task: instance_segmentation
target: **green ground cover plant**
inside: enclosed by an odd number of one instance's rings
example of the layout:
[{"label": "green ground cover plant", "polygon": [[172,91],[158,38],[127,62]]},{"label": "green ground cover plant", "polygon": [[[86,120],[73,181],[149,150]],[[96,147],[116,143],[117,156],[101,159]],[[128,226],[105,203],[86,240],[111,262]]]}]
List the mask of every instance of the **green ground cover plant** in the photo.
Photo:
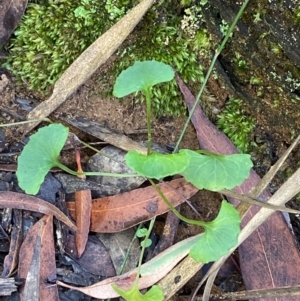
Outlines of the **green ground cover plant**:
[{"label": "green ground cover plant", "polygon": [[[238,212],[226,201],[222,201],[220,212],[215,220],[208,222],[188,219],[177,212],[158,188],[152,179],[161,180],[167,176],[179,174],[200,189],[205,189],[216,191],[225,188],[230,189],[240,184],[248,175],[252,164],[248,155],[237,155],[225,156],[211,153],[200,150],[179,150],[179,146],[183,133],[179,139],[172,155],[162,155],[151,150],[151,137],[150,118],[154,108],[158,109],[165,98],[164,87],[174,84],[172,68],[159,62],[151,61],[139,61],[125,71],[129,81],[139,69],[139,77],[133,80],[134,88],[128,81],[122,83],[122,76],[118,76],[114,91],[115,97],[122,97],[131,93],[136,93],[140,101],[146,100],[147,110],[148,136],[148,156],[142,155],[136,152],[129,152],[126,157],[127,164],[136,174],[76,173],[59,162],[59,155],[66,138],[69,129],[60,124],[52,124],[39,130],[36,134],[32,135],[22,154],[19,158],[17,174],[20,186],[28,193],[33,194],[37,193],[45,176],[51,167],[57,166],[74,175],[93,175],[97,174],[109,176],[135,176],[140,175],[147,177],[158,193],[176,215],[186,223],[202,226],[205,230],[204,234],[183,246],[194,260],[204,262],[214,261],[226,254],[229,249],[236,246],[239,231],[240,219]],[[219,125],[228,135],[242,152],[246,152],[250,148],[245,139],[249,134],[249,129],[253,127],[253,121],[244,119],[243,114],[240,109],[241,104],[239,99],[230,98],[224,112],[224,118],[219,115]],[[142,250],[135,282],[132,288],[128,291],[124,291],[114,285],[114,289],[125,299],[129,301],[146,300],[163,300],[162,290],[155,286],[144,295],[138,290],[138,280],[143,271],[141,264],[143,251],[151,243],[148,238],[155,220],[152,220],[148,229],[138,235],[145,238],[141,244]],[[243,10],[249,1],[246,0],[231,26],[226,26],[224,33],[225,37],[221,45],[216,51],[209,70],[205,78],[203,78],[201,66],[198,70],[203,84],[197,98],[199,100],[212,70],[215,60],[222,50]],[[118,18],[125,12],[121,9],[115,9],[114,5],[115,1],[106,1],[106,9],[110,11],[110,19]],[[208,41],[204,31],[195,33],[203,43]],[[130,50],[124,54],[131,53],[125,67],[131,64],[135,57]],[[169,62],[161,60],[171,65],[177,70],[181,60]],[[180,4],[188,6],[194,4],[193,0],[182,0]],[[83,8],[76,11],[78,18],[87,14]],[[235,138],[229,134],[241,131],[244,136]],[[260,80],[253,78],[251,84],[260,85]],[[157,265],[161,265],[169,259],[166,255]],[[195,9],[185,15],[191,16]],[[166,102],[172,110],[174,109],[167,100]],[[240,60],[240,68],[245,66]],[[155,270],[152,265],[150,273]],[[120,87],[122,93],[117,92]],[[206,0],[199,1],[205,4]],[[169,92],[177,86],[171,86],[172,88]],[[194,111],[191,110],[190,118]],[[180,42],[176,39],[175,44]],[[168,33],[173,32],[171,28]],[[164,45],[163,41],[160,48]],[[184,68],[188,69],[187,64]],[[138,47],[134,50],[138,51]],[[50,143],[46,142],[50,139]]]},{"label": "green ground cover plant", "polygon": [[255,126],[254,120],[251,116],[247,114],[243,108],[244,102],[240,99],[234,98],[230,98],[227,102],[225,107],[223,111],[217,116],[217,125],[232,141],[241,152],[246,153],[249,151],[251,145],[250,140],[251,142],[250,136]]},{"label": "green ground cover plant", "polygon": [[115,291],[119,293],[121,297],[128,301],[163,301],[164,297],[163,292],[157,285],[153,285],[150,290],[148,290],[145,294],[141,294],[138,287],[138,280],[141,273],[142,261],[145,249],[151,245],[151,240],[149,239],[151,232],[153,228],[155,219],[151,219],[148,229],[143,228],[138,230],[136,233],[136,236],[145,238],[141,243],[141,252],[138,265],[137,274],[133,285],[130,290],[125,291],[119,287],[115,284],[111,284]]},{"label": "green ground cover plant", "polygon": [[[237,244],[237,240],[240,229],[240,216],[234,207],[225,201],[222,202],[220,211],[216,219],[210,222],[189,219],[179,214],[154,183],[152,179],[162,180],[165,176],[180,174],[188,181],[198,188],[216,191],[226,188],[231,189],[240,184],[248,177],[252,164],[248,154],[223,155],[215,154],[202,150],[194,151],[186,149],[172,154],[163,155],[151,150],[151,92],[153,86],[162,83],[172,80],[174,76],[174,70],[168,65],[153,60],[151,61],[137,62],[132,66],[122,72],[116,81],[114,88],[114,96],[123,97],[129,94],[142,92],[146,99],[148,132],[148,155],[143,155],[135,151],[130,151],[126,156],[126,163],[136,174],[113,174],[98,172],[78,173],[63,165],[59,160],[59,154],[68,136],[68,128],[60,124],[51,124],[40,129],[37,133],[33,134],[18,159],[17,177],[21,188],[30,194],[36,194],[47,173],[51,167],[57,166],[74,175],[95,175],[128,177],[140,175],[147,177],[159,194],[177,216],[185,222],[203,227],[206,231],[191,248],[189,254],[194,260],[206,263],[217,260]],[[134,285],[130,291],[125,292],[116,287],[113,287],[127,300],[156,300],[160,300],[161,292],[155,287],[142,297],[137,288],[139,274],[138,272]],[[150,226],[148,234],[152,230]],[[145,241],[147,241],[147,233]]]},{"label": "green ground cover plant", "polygon": [[[211,73],[217,57],[230,36],[235,25],[247,3],[246,0],[229,29],[213,59],[200,91],[197,96],[197,100],[177,143],[173,154],[161,155],[151,150],[151,109],[156,98],[159,94],[155,93],[155,85],[174,81],[174,71],[170,66],[162,62],[154,61],[137,61],[118,76],[113,92],[116,97],[123,97],[132,93],[140,93],[140,99],[146,98],[148,138],[148,152],[146,156],[133,151],[129,152],[126,156],[126,163],[136,174],[130,174],[80,173],[71,170],[59,161],[59,154],[67,138],[69,129],[60,124],[51,124],[41,129],[31,137],[18,159],[18,166],[17,175],[20,187],[28,193],[36,194],[46,174],[52,167],[57,166],[74,175],[93,175],[120,176],[124,177],[140,175],[147,177],[158,193],[176,215],[185,222],[203,227],[206,232],[190,244],[187,244],[189,255],[195,260],[205,263],[219,259],[237,244],[237,240],[240,230],[240,216],[234,207],[225,201],[222,202],[220,211],[216,219],[210,222],[189,219],[181,215],[172,205],[159,189],[152,179],[163,180],[165,176],[179,174],[198,188],[216,191],[226,188],[230,189],[240,184],[248,177],[252,164],[249,155],[241,154],[225,156],[225,155],[214,154],[201,150],[179,150],[179,145],[194,110],[204,90],[205,85]],[[152,219],[148,229],[145,233],[145,239],[142,245],[142,251],[134,284],[130,290],[124,291],[114,285],[114,289],[124,298],[129,301],[146,300],[163,300],[163,293],[160,288],[155,286],[144,295],[138,291],[138,280],[142,270],[142,255],[145,249],[149,244],[148,238],[154,222]],[[85,10],[77,10],[77,16],[86,15]],[[172,64],[176,69],[182,67],[177,64]]]}]

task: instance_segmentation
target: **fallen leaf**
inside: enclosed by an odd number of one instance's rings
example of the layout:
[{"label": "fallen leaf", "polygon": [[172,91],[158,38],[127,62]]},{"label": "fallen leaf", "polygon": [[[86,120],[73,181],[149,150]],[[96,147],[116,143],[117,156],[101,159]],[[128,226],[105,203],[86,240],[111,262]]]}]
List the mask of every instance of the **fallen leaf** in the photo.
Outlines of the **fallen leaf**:
[{"label": "fallen leaf", "polygon": [[[271,288],[289,285],[295,285],[299,283],[299,278],[298,267],[300,264],[299,252],[295,243],[295,239],[284,218],[282,213],[276,212],[268,219],[239,246],[239,258],[245,284],[248,290]],[[195,127],[201,148],[220,154],[228,154],[237,153],[237,149],[224,133],[217,129],[207,118],[198,104],[191,120]],[[249,178],[241,185],[233,190],[241,194],[248,194],[259,182],[260,178],[253,169],[251,170]],[[178,76],[175,77],[190,110],[195,102],[195,98],[188,88]],[[242,227],[244,227],[259,209],[257,206],[251,206],[251,208],[244,217],[242,221]],[[266,201],[272,196],[266,189],[260,196],[261,200]],[[228,199],[235,205],[239,204],[237,200],[230,198]],[[282,298],[277,298],[276,301],[285,300]],[[284,263],[281,259],[284,258]]]},{"label": "fallen leaf", "polygon": [[76,223],[77,229],[75,238],[78,257],[81,257],[85,249],[86,244],[88,237],[90,225],[90,219],[91,215],[92,203],[91,191],[89,190],[81,190],[75,192],[75,205],[76,219]]},{"label": "fallen leaf", "polygon": [[84,132],[85,132],[116,147],[125,151],[135,150],[143,154],[147,154],[147,148],[139,143],[133,140],[125,135],[119,133],[111,129],[106,126],[103,126],[98,123],[81,116],[70,117],[65,115],[60,117],[60,119],[77,128]]},{"label": "fallen leaf", "polygon": [[0,49],[6,43],[20,21],[23,15],[27,5],[28,0],[7,0],[5,1],[1,1],[0,4]]},{"label": "fallen leaf", "polygon": [[[176,244],[164,251],[148,262],[142,265],[138,284],[140,290],[152,286],[166,275],[170,271],[187,255],[191,247],[199,240],[201,234],[182,241]],[[135,269],[122,275],[110,278],[87,287],[77,287],[71,286],[57,280],[57,284],[72,289],[77,290],[92,297],[100,299],[114,298],[119,296],[111,285],[114,284],[125,290],[129,290],[132,286],[136,276],[137,269]]]},{"label": "fallen leaf", "polygon": [[[26,246],[27,240],[21,250],[20,255],[22,255],[19,267],[19,277],[25,279],[25,285],[23,289],[21,289],[20,295],[21,301],[39,301],[40,285],[40,275],[39,277],[40,272],[41,262],[40,258],[41,248],[41,237],[42,223],[38,223],[36,228],[30,233],[28,233],[29,237],[29,243],[30,247]],[[24,268],[24,263],[30,264]]]},{"label": "fallen leaf", "polygon": [[260,301],[262,297],[263,298],[267,298],[268,301],[270,297],[280,297],[284,296],[288,298],[292,296],[300,296],[300,285],[297,285],[293,286],[279,287],[275,289],[274,288],[270,289],[257,290],[232,292],[223,293],[216,295],[218,294],[211,294],[210,296],[210,300],[216,300],[214,301],[223,300],[236,300],[234,301],[242,300],[246,300],[250,299],[253,300],[253,298],[259,298]]},{"label": "fallen leaf", "polygon": [[1,276],[2,277],[9,277],[14,270],[17,266],[18,263],[19,251],[22,241],[22,211],[20,210],[14,210],[14,223],[12,228],[11,237],[10,243],[9,254],[5,256],[4,262],[3,265],[3,270]]},{"label": "fallen leaf", "polygon": [[38,212],[49,215],[53,215],[59,220],[64,223],[72,229],[76,230],[76,226],[69,220],[69,218],[53,205],[47,202],[35,197],[29,195],[13,192],[7,191],[5,192],[0,192],[0,208],[13,208],[17,209],[33,211]]},{"label": "fallen leaf", "polygon": [[75,245],[75,236],[70,234],[69,234],[66,242],[64,246],[65,253],[69,255],[72,259],[80,265],[83,270],[94,275],[109,277],[117,275],[112,262],[111,257],[108,251],[99,239],[95,236],[89,236],[86,246],[85,251],[79,259]]},{"label": "fallen leaf", "polygon": [[[75,206],[76,222],[77,230],[75,236],[76,245],[77,253],[78,257],[80,258],[84,251],[88,238],[91,217],[92,201],[91,190],[80,190],[75,192]],[[76,155],[76,159],[78,172],[83,172],[81,165],[79,148],[75,150]],[[78,178],[85,178],[85,176],[78,176]]]},{"label": "fallen leaf", "polygon": [[[108,251],[116,271],[118,275],[129,271],[133,269],[137,266],[140,254],[140,246],[138,240],[136,239],[132,241],[135,236],[135,229],[131,228],[120,232],[107,234],[103,233],[97,233],[96,235],[98,238]],[[129,249],[129,253],[127,258],[125,258],[128,251]],[[121,271],[121,267],[124,265],[123,271]]]},{"label": "fallen leaf", "polygon": [[53,234],[53,217],[50,215],[45,215],[29,230],[20,250],[20,254],[18,274],[19,277],[26,279],[25,285],[21,292],[22,301],[46,301],[48,300],[59,301],[57,285],[55,284],[47,284],[47,282],[52,281],[56,279],[56,267]]},{"label": "fallen leaf", "polygon": [[[160,236],[160,238],[153,251],[148,250],[148,253],[146,261],[148,261],[159,254],[164,250],[168,248],[173,245],[175,240],[177,236],[177,231],[180,220],[172,211],[169,211],[166,219],[164,225],[163,233]],[[175,208],[180,214],[180,206],[179,206]]]},{"label": "fallen leaf", "polygon": [[[50,98],[44,101],[35,108],[28,114],[27,119],[41,119],[46,117],[57,108],[81,86],[101,65],[105,63],[108,59],[124,41],[155,1],[156,0],[143,0],[119,21],[101,36],[80,55],[63,74],[55,84],[53,92]],[[22,126],[22,130],[25,134],[38,125],[41,122],[34,122]]]},{"label": "fallen leaf", "polygon": [[[91,222],[90,231],[101,233],[109,233],[121,231],[157,216],[169,211],[169,207],[165,203],[158,195],[153,186],[138,189],[113,196],[105,197],[93,200],[92,207]],[[167,183],[163,183],[158,185],[166,197],[172,204],[175,207],[182,203],[187,199],[188,199],[199,190],[192,185],[181,178]],[[75,219],[75,202],[68,202],[67,207],[72,218]]]}]

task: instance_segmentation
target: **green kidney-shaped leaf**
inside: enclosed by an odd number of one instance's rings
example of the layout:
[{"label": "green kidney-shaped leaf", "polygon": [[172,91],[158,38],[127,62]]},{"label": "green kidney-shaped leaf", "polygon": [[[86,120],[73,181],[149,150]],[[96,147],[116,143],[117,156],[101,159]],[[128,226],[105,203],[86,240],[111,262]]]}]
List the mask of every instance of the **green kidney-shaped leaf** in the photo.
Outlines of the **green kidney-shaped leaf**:
[{"label": "green kidney-shaped leaf", "polygon": [[52,167],[56,166],[60,152],[67,140],[69,129],[61,124],[51,124],[38,130],[38,132],[32,135],[29,141],[25,146],[21,154],[18,158],[18,164],[16,173],[19,186],[28,194],[37,194],[39,190],[40,186],[43,182],[46,175]]},{"label": "green kidney-shaped leaf", "polygon": [[205,230],[204,235],[200,237],[199,241],[192,247],[189,254],[195,261],[200,262],[206,263],[218,260],[220,258],[228,252],[232,247],[236,246],[238,240],[238,236],[240,232],[240,222],[241,220],[238,211],[230,204],[225,201],[222,201],[221,209],[217,217],[214,221],[208,223],[204,226]]},{"label": "green kidney-shaped leaf", "polygon": [[159,179],[172,175],[180,173],[185,169],[189,162],[189,157],[184,153],[171,154],[165,155],[154,152],[149,155],[144,155],[139,153],[135,151],[130,151],[125,155],[126,163],[132,170],[145,177]]},{"label": "green kidney-shaped leaf", "polygon": [[113,289],[122,297],[126,300],[129,301],[163,301],[164,297],[163,291],[160,287],[156,285],[152,286],[150,290],[146,292],[147,293],[143,295],[138,289],[136,285],[132,285],[134,286],[130,289],[131,290],[125,291],[114,284],[112,284]]},{"label": "green kidney-shaped leaf", "polygon": [[164,63],[152,60],[153,61],[135,61],[134,65],[121,72],[121,73],[117,78],[114,87],[113,91],[113,95],[120,98],[135,92],[144,91],[157,84],[169,81],[174,78],[174,72],[172,68],[168,65]]},{"label": "green kidney-shaped leaf", "polygon": [[249,176],[251,168],[253,164],[248,154],[218,155],[203,155],[191,150],[184,149],[179,152],[190,156],[189,166],[181,173],[187,181],[191,182],[195,186],[200,189],[205,189],[213,191],[218,191],[224,189],[231,189],[239,185]]}]

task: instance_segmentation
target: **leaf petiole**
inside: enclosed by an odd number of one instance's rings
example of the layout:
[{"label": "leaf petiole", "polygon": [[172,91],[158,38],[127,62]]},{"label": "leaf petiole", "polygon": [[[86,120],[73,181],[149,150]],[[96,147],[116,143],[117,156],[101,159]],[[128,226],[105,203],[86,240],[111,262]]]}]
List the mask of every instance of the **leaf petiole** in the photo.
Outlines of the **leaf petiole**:
[{"label": "leaf petiole", "polygon": [[60,162],[58,160],[55,165],[68,173],[73,175],[76,176],[84,176],[82,175],[89,176],[103,176],[120,177],[124,178],[131,177],[140,177],[140,175],[136,174],[124,174],[114,173],[96,172],[77,172],[73,170],[72,170]]},{"label": "leaf petiole", "polygon": [[146,97],[147,115],[147,130],[148,134],[147,149],[147,155],[150,155],[151,151],[151,139],[152,141],[151,132],[151,93],[150,88],[148,88],[144,90],[144,92]]},{"label": "leaf petiole", "polygon": [[180,214],[171,203],[165,196],[160,189],[154,182],[153,180],[148,178],[149,181],[154,188],[160,196],[169,207],[174,214],[180,219],[185,222],[189,224],[205,227],[207,227],[207,222],[190,219],[187,218]]}]

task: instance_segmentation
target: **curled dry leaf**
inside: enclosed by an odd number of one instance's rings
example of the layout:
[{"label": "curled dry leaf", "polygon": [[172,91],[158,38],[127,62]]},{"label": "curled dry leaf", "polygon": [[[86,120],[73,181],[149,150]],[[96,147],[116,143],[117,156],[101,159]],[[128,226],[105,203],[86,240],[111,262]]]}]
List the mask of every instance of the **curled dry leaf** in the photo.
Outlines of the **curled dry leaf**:
[{"label": "curled dry leaf", "polygon": [[33,211],[43,213],[49,215],[53,215],[59,220],[64,223],[72,229],[76,230],[76,226],[71,222],[69,218],[53,205],[47,202],[35,197],[29,195],[13,192],[7,191],[5,192],[0,192],[0,208],[13,208],[17,209]]},{"label": "curled dry leaf", "polygon": [[[76,222],[77,230],[75,236],[76,246],[78,257],[81,257],[85,249],[86,244],[88,239],[89,230],[90,226],[92,203],[91,190],[81,190],[75,192],[75,202]],[[76,160],[78,168],[78,172],[83,172],[81,165],[79,148],[75,150]],[[85,176],[77,176],[80,178],[85,178]]]},{"label": "curled dry leaf", "polygon": [[[165,203],[158,195],[154,188],[151,185],[150,187],[137,189],[129,192],[113,196],[105,197],[93,200],[90,231],[101,233],[108,233],[121,231],[128,228],[162,214],[168,211],[169,207]],[[199,190],[192,185],[181,178],[167,183],[163,183],[158,185],[161,190],[174,207],[179,205],[192,196]],[[71,217],[75,219],[75,202],[68,202],[67,206],[70,212]]]},{"label": "curled dry leaf", "polygon": [[81,190],[75,192],[75,199],[76,223],[77,229],[75,237],[76,243],[76,247],[78,255],[78,257],[81,257],[82,253],[84,252],[88,237],[90,225],[90,219],[91,215],[92,203],[91,191],[89,190]]}]

